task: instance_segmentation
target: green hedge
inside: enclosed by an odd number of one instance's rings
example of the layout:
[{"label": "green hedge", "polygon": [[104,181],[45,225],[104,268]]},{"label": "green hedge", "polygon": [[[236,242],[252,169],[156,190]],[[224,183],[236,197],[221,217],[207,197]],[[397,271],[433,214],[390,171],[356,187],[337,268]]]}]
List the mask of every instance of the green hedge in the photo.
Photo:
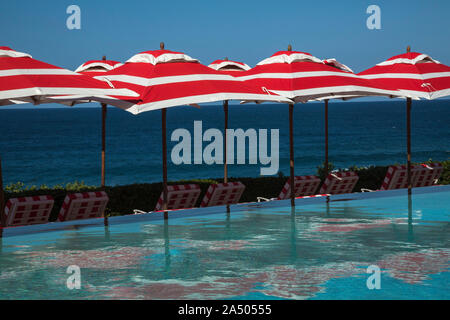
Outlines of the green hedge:
[{"label": "green hedge", "polygon": [[[134,209],[139,209],[145,211],[153,211],[157,201],[160,196],[162,188],[162,183],[152,183],[150,184],[135,184],[122,186],[106,187],[104,189],[107,193],[110,199],[107,209],[107,214],[111,216],[118,215],[132,214]],[[6,186],[5,191],[6,199],[18,197],[37,195],[50,195],[55,199],[55,203],[52,213],[50,217],[50,221],[55,221],[63,201],[67,193],[102,190],[98,187],[85,185],[84,183],[75,182],[64,186],[60,185],[52,187],[45,186],[35,187],[37,186],[25,187],[23,183],[18,183]],[[288,178],[281,174],[277,177],[239,178],[230,178],[229,181],[241,181],[246,187],[240,202],[255,202],[258,196],[269,198],[277,197]],[[350,167],[359,175],[359,180],[355,187],[354,191],[359,192],[361,188],[365,188],[374,190],[379,189],[387,171],[388,167],[380,166],[373,166],[366,168]],[[169,184],[182,184],[195,183],[199,185],[202,191],[197,204],[198,207],[206,191],[210,184],[215,183],[223,182],[223,179],[208,179],[206,180],[182,180],[174,182],[169,182]],[[450,184],[450,160],[443,161],[444,171],[439,182],[441,184]],[[317,167],[317,174],[323,181],[324,177],[324,172],[323,167]]]}]

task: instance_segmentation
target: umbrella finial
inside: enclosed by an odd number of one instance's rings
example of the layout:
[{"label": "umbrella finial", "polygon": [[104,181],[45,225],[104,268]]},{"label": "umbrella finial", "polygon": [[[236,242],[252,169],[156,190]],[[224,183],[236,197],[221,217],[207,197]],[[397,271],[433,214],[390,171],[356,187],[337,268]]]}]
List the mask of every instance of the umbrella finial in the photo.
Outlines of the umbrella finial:
[{"label": "umbrella finial", "polygon": [[411,48],[408,44],[407,48],[407,52],[408,54],[411,50]]},{"label": "umbrella finial", "polygon": [[225,57],[224,60],[227,61],[229,60],[228,57]]},{"label": "umbrella finial", "polygon": [[288,50],[287,48],[288,51],[292,51],[292,47],[290,43],[288,46]]},{"label": "umbrella finial", "polygon": [[164,46],[164,42],[161,42],[160,45],[160,49],[163,50],[164,50],[165,44]]},{"label": "umbrella finial", "polygon": [[104,61],[106,60],[106,56],[104,55],[102,58],[103,62]]}]

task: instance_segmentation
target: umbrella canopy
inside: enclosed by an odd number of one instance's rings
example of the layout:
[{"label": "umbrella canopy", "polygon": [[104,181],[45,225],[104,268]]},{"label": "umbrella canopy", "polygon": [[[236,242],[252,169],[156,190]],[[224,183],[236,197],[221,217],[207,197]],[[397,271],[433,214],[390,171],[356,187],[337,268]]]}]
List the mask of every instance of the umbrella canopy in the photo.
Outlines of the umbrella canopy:
[{"label": "umbrella canopy", "polygon": [[407,169],[408,193],[410,196],[412,192],[411,171],[411,117],[412,99],[434,99],[450,95],[450,67],[443,64],[433,59],[428,55],[410,51],[409,45],[406,53],[395,56],[373,67],[358,74],[362,77],[369,80],[390,90],[399,90],[407,99],[406,103],[407,141]]},{"label": "umbrella canopy", "polygon": [[163,209],[167,210],[167,156],[166,133],[166,108],[184,105],[195,105],[199,103],[208,103],[226,100],[251,100],[283,102],[289,103],[290,100],[280,96],[269,94],[260,88],[248,85],[234,77],[212,69],[199,63],[199,61],[183,53],[165,50],[162,42],[160,50],[142,52],[130,58],[124,65],[114,69],[97,78],[105,78],[117,87],[128,88],[140,94],[140,102],[121,107],[134,114],[161,109],[162,121],[163,171]]},{"label": "umbrella canopy", "polygon": [[76,72],[84,74],[92,75],[99,75],[96,73],[101,72],[107,72],[124,64],[121,63],[116,61],[110,60],[106,60],[106,56],[104,60],[90,60],[84,63],[78,67],[75,71]]},{"label": "umbrella canopy", "polygon": [[260,62],[252,69],[243,73],[238,74],[237,77],[247,82],[266,89],[291,99],[296,103],[301,102],[305,102],[319,98],[345,95],[354,96],[359,96],[378,95],[387,96],[396,95],[395,90],[388,90],[381,86],[377,86],[370,81],[363,79],[353,73],[347,66],[344,71],[341,67],[336,67],[337,61],[328,61],[326,63],[308,53],[296,51],[279,51],[270,57]]},{"label": "umbrella canopy", "polygon": [[[377,87],[368,80],[363,79],[352,73],[349,68],[342,65],[331,59],[326,63],[306,52],[292,51],[292,47],[289,44],[288,51],[278,51],[270,57],[260,62],[252,69],[235,75],[246,82],[286,97],[291,99],[296,103],[324,98],[328,99],[333,97],[352,96],[383,95],[393,95],[395,92],[387,90],[381,87]],[[290,178],[291,190],[294,190],[294,166],[293,125],[293,103],[289,108],[290,164]],[[291,205],[294,206],[294,195],[291,191]]]},{"label": "umbrella canopy", "polygon": [[128,88],[139,93],[141,102],[121,107],[134,114],[183,105],[189,105],[201,103],[208,103],[226,100],[272,101],[289,103],[290,100],[283,97],[267,93],[261,88],[246,84],[242,81],[231,76],[204,66],[194,59],[182,53],[165,50],[157,50],[143,52],[132,57],[123,65],[95,78],[99,79],[105,78],[119,88]]},{"label": "umbrella canopy", "polygon": [[115,89],[111,84],[83,75],[34,59],[28,54],[15,51],[7,47],[0,47],[0,105],[14,104],[17,102],[30,102],[36,104],[47,102],[58,102],[80,100],[93,100],[103,102],[110,102],[119,99],[126,99],[135,98],[137,94],[127,89]]},{"label": "umbrella canopy", "polygon": [[[76,72],[87,75],[92,76],[92,77],[111,70],[124,64],[116,61],[111,60],[107,60],[105,55],[102,60],[91,60],[84,63],[78,67],[75,71]],[[101,187],[105,187],[105,175],[106,167],[105,163],[106,151],[106,124],[107,106],[105,103],[101,103],[102,111],[102,140],[101,163]]]},{"label": "umbrella canopy", "polygon": [[232,72],[230,74],[235,71],[246,71],[251,69],[248,65],[242,62],[228,60],[228,58],[226,58],[222,60],[216,60],[209,65],[207,66],[215,70],[226,72],[228,71]]},{"label": "umbrella canopy", "polygon": [[395,56],[387,60],[380,63],[373,67],[358,74],[360,76],[365,79],[370,79],[373,83],[391,90],[399,90],[408,97],[414,99],[434,99],[450,95],[450,67],[435,60],[425,54],[414,52],[407,52],[407,53]]}]

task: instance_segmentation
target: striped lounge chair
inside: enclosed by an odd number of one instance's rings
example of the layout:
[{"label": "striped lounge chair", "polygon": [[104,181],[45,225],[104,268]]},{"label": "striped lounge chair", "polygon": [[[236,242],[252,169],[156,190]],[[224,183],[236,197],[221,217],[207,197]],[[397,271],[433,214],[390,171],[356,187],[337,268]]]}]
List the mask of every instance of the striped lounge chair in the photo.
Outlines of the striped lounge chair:
[{"label": "striped lounge chair", "polygon": [[[312,175],[306,176],[294,176],[294,184],[295,196],[296,198],[301,197],[305,197],[315,195],[320,183],[320,179],[316,176]],[[278,198],[269,199],[261,197],[257,197],[258,202],[262,201],[278,200],[282,200],[289,199],[291,195],[291,190],[290,179],[288,179],[280,193]]]},{"label": "striped lounge chair", "polygon": [[214,184],[210,185],[201,203],[201,207],[220,206],[225,205],[229,205],[238,203],[245,189],[245,185],[240,182],[230,182],[228,183],[224,183]]},{"label": "striped lounge chair", "polygon": [[58,216],[58,221],[65,221],[85,219],[103,217],[106,206],[109,200],[108,195],[102,191],[98,192],[90,192],[67,194],[64,201],[61,209]]},{"label": "striped lounge chair", "polygon": [[[390,190],[408,188],[407,175],[407,165],[395,165],[389,167],[380,189],[381,190]],[[412,173],[411,180],[413,186],[417,175],[418,171],[414,166],[412,166],[411,175]],[[363,191],[367,191],[365,188]],[[371,191],[373,190],[368,190]]]},{"label": "striped lounge chair", "polygon": [[[173,210],[193,208],[196,204],[201,192],[200,186],[196,184],[189,184],[185,185],[172,185],[167,187],[168,191],[167,198],[167,210]],[[155,211],[159,211],[163,210],[163,194],[162,192],[156,206]],[[135,213],[144,213],[139,210],[135,210]]]},{"label": "striped lounge chair", "polygon": [[[435,184],[439,178],[442,173],[443,169],[442,165],[438,163],[428,164],[429,165],[424,164],[412,166],[411,171],[411,182],[413,187],[420,187],[429,186]],[[379,190],[386,190],[403,189],[408,188],[407,175],[407,165],[395,165],[389,167],[386,174],[382,184]],[[375,190],[365,189],[361,189],[361,191],[365,192],[367,191],[372,192]]]},{"label": "striped lounge chair", "polygon": [[320,192],[322,194],[343,194],[352,192],[359,178],[355,172],[348,171],[346,172],[333,172],[328,175],[321,187]]},{"label": "striped lounge chair", "polygon": [[414,166],[416,173],[413,182],[413,187],[422,187],[431,186],[437,183],[443,171],[443,166],[439,163],[434,163],[430,164],[423,164]]},{"label": "striped lounge chair", "polygon": [[6,222],[6,226],[22,226],[27,225],[47,223],[54,204],[54,201],[52,197],[48,195],[42,196],[25,197],[17,198],[12,198],[7,201],[5,208]]}]

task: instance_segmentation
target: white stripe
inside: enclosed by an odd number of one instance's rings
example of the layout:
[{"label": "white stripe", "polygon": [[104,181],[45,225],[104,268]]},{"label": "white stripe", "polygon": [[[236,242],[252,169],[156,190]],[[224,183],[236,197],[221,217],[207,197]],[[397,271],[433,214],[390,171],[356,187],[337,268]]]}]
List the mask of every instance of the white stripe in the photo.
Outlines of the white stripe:
[{"label": "white stripe", "polygon": [[322,60],[319,59],[313,56],[303,53],[294,53],[290,54],[282,54],[267,58],[259,62],[257,65],[263,65],[279,63],[290,63],[302,61],[310,61],[318,63],[323,64]]},{"label": "white stripe", "polygon": [[208,103],[227,100],[237,100],[260,101],[267,101],[276,102],[291,103],[293,102],[285,98],[273,95],[253,94],[231,93],[216,93],[212,94],[208,94],[186,97],[171,99],[148,103],[138,104],[134,105],[126,110],[134,114],[138,114],[142,112],[148,111],[159,110],[159,109],[192,104],[199,103]]},{"label": "white stripe", "polygon": [[182,53],[167,53],[160,55],[156,57],[153,55],[149,53],[141,53],[135,55],[125,62],[134,63],[150,63],[154,65],[171,61],[197,62],[198,62],[198,59],[194,59],[189,56]]},{"label": "white stripe", "polygon": [[27,57],[32,58],[32,56],[28,54],[20,52],[19,52],[12,50],[2,50],[4,49],[0,50],[0,57],[12,57],[16,58],[23,57]]},{"label": "white stripe", "polygon": [[110,81],[118,81],[122,82],[129,83],[141,86],[148,86],[149,80],[148,78],[134,76],[124,75],[109,75],[105,76],[101,75],[103,76],[95,76],[94,79],[105,81],[105,80]]},{"label": "white stripe", "polygon": [[5,90],[0,90],[0,99],[16,99],[25,97],[36,96],[42,95],[42,92],[37,88],[27,88],[23,89]]},{"label": "white stripe", "polygon": [[334,76],[343,77],[355,78],[360,79],[361,77],[352,73],[343,72],[335,71],[337,72],[329,71],[313,71],[309,72],[305,72],[285,73],[262,73],[251,75],[246,76],[242,76],[236,75],[236,79],[245,81],[255,79],[295,79],[299,78],[318,77]]},{"label": "white stripe", "polygon": [[131,90],[127,89],[116,89],[76,88],[70,88],[62,87],[64,88],[41,87],[35,87],[33,88],[29,88],[8,90],[4,90],[0,91],[0,99],[14,99],[21,98],[29,96],[38,96],[35,98],[39,99],[39,96],[44,95],[48,96],[55,95],[79,95],[83,97],[92,97],[106,95],[111,95],[129,97],[138,97],[139,95],[135,92]]},{"label": "white stripe", "polygon": [[378,89],[368,87],[356,86],[350,85],[352,86],[341,86],[329,87],[306,89],[288,91],[276,90],[269,90],[275,93],[281,95],[299,102],[303,102],[320,98],[320,94],[326,97],[331,97],[336,93],[338,97],[343,96],[351,95],[352,96],[380,96],[378,95],[387,96],[396,96],[394,97],[402,96],[401,92],[397,91]]},{"label": "white stripe", "polygon": [[106,78],[111,81],[119,81],[133,84],[143,86],[150,86],[168,84],[184,82],[203,81],[208,81],[212,80],[221,81],[244,81],[239,78],[234,78],[233,76],[225,74],[196,74],[192,75],[187,75],[173,76],[150,78],[138,77],[134,76],[122,75],[113,75],[97,76],[93,78],[98,79]]},{"label": "white stripe", "polygon": [[16,69],[0,70],[0,77],[12,76],[29,75],[74,75],[79,76],[79,74],[69,70],[57,68],[53,69]]},{"label": "white stripe", "polygon": [[[99,95],[94,96],[96,97],[86,97],[86,95],[66,95],[62,96],[38,96],[38,99],[33,100],[30,96],[24,97],[19,100],[6,100],[8,103],[6,104],[19,103],[31,103],[35,104],[50,103],[59,103],[68,106],[73,106],[77,104],[93,102],[97,102],[104,103],[125,109],[133,105],[133,103],[125,100],[120,100],[111,96]],[[0,100],[1,102],[6,101],[4,100]]]},{"label": "white stripe", "polygon": [[83,95],[65,95],[63,96],[58,96],[46,97],[41,99],[42,103],[59,103],[70,106],[83,103],[96,102],[107,103],[105,104],[112,105],[124,109],[131,107],[133,103],[125,100],[121,100],[110,96],[101,95],[97,95],[94,97],[87,97]]},{"label": "white stripe", "polygon": [[450,89],[445,89],[431,92],[427,91],[420,91],[408,90],[398,89],[408,97],[418,100],[422,99],[426,99],[431,100],[443,97],[448,96],[450,95]]},{"label": "white stripe", "polygon": [[435,63],[441,64],[440,63],[440,62],[431,58],[431,57],[425,54],[422,54],[413,59],[402,58],[398,58],[393,60],[387,60],[376,65],[379,66],[386,66],[390,65],[403,63],[406,64],[415,64],[420,61],[428,59]]},{"label": "white stripe", "polygon": [[438,72],[434,73],[426,73],[422,74],[412,73],[385,73],[375,74],[361,75],[359,76],[365,79],[396,79],[394,78],[403,79],[428,80],[428,79],[439,78],[450,77],[450,72]]}]

